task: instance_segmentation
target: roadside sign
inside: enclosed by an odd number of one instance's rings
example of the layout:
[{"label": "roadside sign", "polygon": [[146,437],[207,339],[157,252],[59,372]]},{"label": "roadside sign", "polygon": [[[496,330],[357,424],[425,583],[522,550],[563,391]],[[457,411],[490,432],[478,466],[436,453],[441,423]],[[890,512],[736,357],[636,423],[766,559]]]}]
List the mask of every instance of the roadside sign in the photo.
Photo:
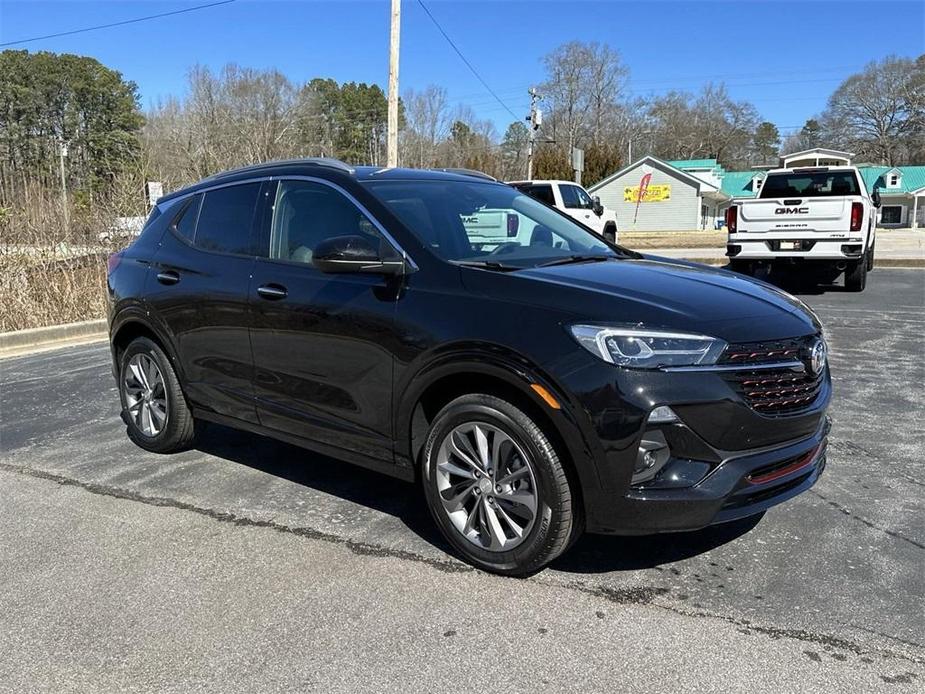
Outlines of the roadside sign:
[{"label": "roadside sign", "polygon": [[163,196],[164,192],[162,182],[152,181],[148,181],[145,185],[145,195],[147,207],[153,207],[159,198]]}]

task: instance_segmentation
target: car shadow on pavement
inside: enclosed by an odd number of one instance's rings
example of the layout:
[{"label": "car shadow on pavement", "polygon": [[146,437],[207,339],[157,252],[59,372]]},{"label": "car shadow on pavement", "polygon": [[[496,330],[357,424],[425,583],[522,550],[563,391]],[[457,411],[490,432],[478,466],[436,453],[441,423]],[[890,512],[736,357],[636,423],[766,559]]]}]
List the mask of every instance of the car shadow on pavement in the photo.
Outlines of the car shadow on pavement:
[{"label": "car shadow on pavement", "polygon": [[450,552],[449,545],[443,540],[433,522],[419,488],[413,484],[292,445],[259,435],[210,423],[203,423],[197,435],[195,448],[204,453],[225,459],[306,487],[392,516],[400,520],[415,534],[444,551]]},{"label": "car shadow on pavement", "polygon": [[[419,486],[262,436],[206,422],[197,434],[196,450],[231,461],[303,486],[395,517],[420,538],[449,555],[453,552],[434,526]],[[553,563],[551,568],[574,573],[598,573],[644,569],[685,559],[707,552],[736,539],[754,528],[762,516],[755,517],[691,532],[632,537],[584,535],[568,552]]]},{"label": "car shadow on pavement", "polygon": [[646,569],[687,559],[710,551],[739,538],[757,526],[764,514],[760,514],[748,518],[710,527],[697,531],[638,536],[610,536],[586,534],[570,550],[550,566],[557,570],[576,573],[600,573]]}]

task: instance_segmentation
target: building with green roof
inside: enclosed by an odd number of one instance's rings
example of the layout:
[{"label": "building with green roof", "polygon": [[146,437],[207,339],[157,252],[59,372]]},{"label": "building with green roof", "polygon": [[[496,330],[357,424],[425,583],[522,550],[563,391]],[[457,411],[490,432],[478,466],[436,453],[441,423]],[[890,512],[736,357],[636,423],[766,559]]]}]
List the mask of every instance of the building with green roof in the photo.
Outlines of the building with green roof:
[{"label": "building with green roof", "polygon": [[[733,200],[755,198],[759,191],[768,167],[762,167],[747,171],[727,171],[714,159],[671,160],[664,161],[652,156],[646,156],[588,188],[591,193],[599,196],[604,206],[617,210],[619,229],[643,231],[713,229],[721,224],[725,210]],[[882,199],[878,214],[878,227],[925,229],[925,166],[908,166],[894,167],[857,165],[868,191],[878,191]],[[850,165],[853,154],[820,148],[791,154],[781,159],[782,166]],[[640,190],[645,182],[646,191],[640,201]]]}]

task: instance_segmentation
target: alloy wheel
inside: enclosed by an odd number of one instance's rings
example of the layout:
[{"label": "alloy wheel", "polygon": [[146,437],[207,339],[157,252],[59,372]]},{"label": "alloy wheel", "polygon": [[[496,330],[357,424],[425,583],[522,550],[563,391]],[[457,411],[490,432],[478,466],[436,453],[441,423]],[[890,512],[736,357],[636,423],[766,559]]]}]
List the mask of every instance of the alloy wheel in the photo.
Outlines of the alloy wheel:
[{"label": "alloy wheel", "polygon": [[123,378],[123,392],[127,411],[134,424],[143,435],[150,437],[157,436],[165,427],[168,417],[168,401],[163,376],[155,360],[148,354],[140,353],[131,357],[126,366]]},{"label": "alloy wheel", "polygon": [[468,422],[454,428],[444,439],[437,452],[435,481],[443,507],[451,523],[462,536],[476,546],[489,551],[508,551],[521,544],[528,535],[534,523],[538,504],[536,480],[530,458],[510,436],[496,427],[483,422]]}]

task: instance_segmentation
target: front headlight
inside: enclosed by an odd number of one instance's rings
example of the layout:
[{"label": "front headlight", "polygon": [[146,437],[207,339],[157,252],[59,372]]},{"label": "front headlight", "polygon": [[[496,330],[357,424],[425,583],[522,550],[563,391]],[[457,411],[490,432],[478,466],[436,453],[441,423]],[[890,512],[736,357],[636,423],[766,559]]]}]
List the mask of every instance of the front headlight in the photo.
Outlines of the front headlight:
[{"label": "front headlight", "polygon": [[727,345],[724,341],[704,335],[635,328],[587,325],[574,325],[568,328],[579,344],[596,356],[607,362],[626,367],[647,369],[674,366],[714,365]]}]

